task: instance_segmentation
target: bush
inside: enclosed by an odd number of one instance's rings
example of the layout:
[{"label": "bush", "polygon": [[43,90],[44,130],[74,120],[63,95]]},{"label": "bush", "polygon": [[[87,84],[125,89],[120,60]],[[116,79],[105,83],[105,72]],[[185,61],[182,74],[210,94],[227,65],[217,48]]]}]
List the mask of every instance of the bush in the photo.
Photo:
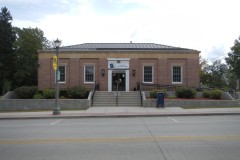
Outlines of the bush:
[{"label": "bush", "polygon": [[68,97],[68,91],[66,90],[60,90],[59,96],[61,97],[59,98],[63,98]]},{"label": "bush", "polygon": [[197,92],[195,92],[197,91],[191,88],[177,88],[176,92],[176,96],[179,98],[194,98]]},{"label": "bush", "polygon": [[35,86],[24,86],[17,88],[14,90],[18,97],[18,98],[25,99],[32,99],[34,95],[35,95],[37,91],[37,87]]},{"label": "bush", "polygon": [[67,90],[69,98],[78,99],[82,99],[87,98],[89,92],[88,91],[84,86],[80,86],[82,87],[74,87],[70,88]]},{"label": "bush", "polygon": [[47,99],[51,99],[55,98],[55,90],[53,89],[47,88],[42,91],[43,97]]},{"label": "bush", "polygon": [[222,91],[218,89],[213,89],[215,90],[211,90],[211,98],[216,99],[221,99],[223,92]]},{"label": "bush", "polygon": [[203,97],[206,98],[211,98],[211,92],[207,90],[204,90],[203,93]]},{"label": "bush", "polygon": [[34,95],[33,98],[34,99],[44,99],[44,96],[41,94],[38,93]]},{"label": "bush", "polygon": [[203,91],[203,97],[205,98],[220,99],[221,99],[222,95],[223,95],[223,91],[222,91],[218,89],[214,89],[214,90],[207,91]]},{"label": "bush", "polygon": [[150,92],[150,96],[151,98],[155,98],[156,100],[157,92],[163,92],[164,93],[164,97],[167,97],[167,93],[166,90],[159,90],[155,89],[151,91]]}]

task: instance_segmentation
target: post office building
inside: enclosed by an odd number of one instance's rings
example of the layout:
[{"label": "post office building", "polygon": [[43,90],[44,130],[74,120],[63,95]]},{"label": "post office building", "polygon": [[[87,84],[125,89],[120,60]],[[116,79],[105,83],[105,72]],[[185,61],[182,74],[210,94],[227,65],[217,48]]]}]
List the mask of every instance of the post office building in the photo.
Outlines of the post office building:
[{"label": "post office building", "polygon": [[[59,78],[60,88],[67,88],[75,86],[81,86],[83,85],[90,89],[97,83],[100,91],[115,91],[117,88],[117,84],[119,81],[118,90],[121,91],[132,91],[137,90],[138,83],[171,85],[178,85],[190,87],[198,87],[200,79],[199,76],[199,53],[201,52],[196,50],[151,43],[86,43],[77,45],[65,46],[59,48]],[[55,71],[53,68],[53,57],[56,53],[56,49],[49,49],[47,50],[42,50],[38,51],[39,58],[38,79],[38,85],[39,89],[50,88],[54,88],[56,76]]]}]

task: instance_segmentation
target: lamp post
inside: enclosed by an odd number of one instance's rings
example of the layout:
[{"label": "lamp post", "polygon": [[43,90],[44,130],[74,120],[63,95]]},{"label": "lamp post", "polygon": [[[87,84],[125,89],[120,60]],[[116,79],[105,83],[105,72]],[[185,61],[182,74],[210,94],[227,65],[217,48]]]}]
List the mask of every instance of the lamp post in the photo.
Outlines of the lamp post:
[{"label": "lamp post", "polygon": [[56,52],[57,62],[55,74],[56,79],[55,84],[55,107],[53,111],[53,115],[59,115],[61,113],[60,110],[58,99],[59,99],[59,77],[60,79],[59,70],[59,57],[58,59],[59,52],[59,48],[62,42],[63,41],[61,41],[57,39],[57,40],[54,41],[54,47],[56,48]]}]

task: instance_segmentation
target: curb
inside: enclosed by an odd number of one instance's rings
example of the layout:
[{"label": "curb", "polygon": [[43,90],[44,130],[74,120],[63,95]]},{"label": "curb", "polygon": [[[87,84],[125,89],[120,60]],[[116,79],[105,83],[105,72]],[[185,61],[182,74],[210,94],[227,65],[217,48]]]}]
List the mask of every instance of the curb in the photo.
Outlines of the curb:
[{"label": "curb", "polygon": [[120,118],[139,117],[159,117],[178,116],[215,116],[234,115],[240,115],[240,112],[216,112],[214,113],[175,113],[157,114],[135,114],[101,114],[75,115],[56,115],[38,116],[12,116],[0,117],[0,120],[7,120],[28,119],[67,119],[86,118]]}]

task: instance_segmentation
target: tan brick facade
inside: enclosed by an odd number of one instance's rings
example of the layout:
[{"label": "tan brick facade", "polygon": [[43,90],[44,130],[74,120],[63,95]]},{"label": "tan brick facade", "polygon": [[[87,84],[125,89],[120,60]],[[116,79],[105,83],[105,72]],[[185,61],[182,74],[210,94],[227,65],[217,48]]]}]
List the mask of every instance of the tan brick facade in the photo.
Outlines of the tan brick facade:
[{"label": "tan brick facade", "polygon": [[[129,69],[122,69],[122,72],[126,74],[126,78],[128,78],[128,83],[126,86],[130,92],[131,91],[137,88],[137,82],[143,83],[143,66],[152,66],[152,73],[153,79],[152,83],[157,84],[175,84],[172,77],[173,71],[173,66],[180,66],[181,70],[182,82],[175,85],[180,85],[192,87],[198,87],[200,78],[199,77],[199,52],[181,52],[181,53],[173,51],[113,51],[75,52],[60,51],[59,58],[59,65],[63,65],[66,66],[66,82],[60,84],[60,88],[67,88],[75,86],[79,86],[83,85],[91,89],[93,88],[94,84],[92,83],[84,83],[84,65],[94,65],[94,81],[100,84],[100,90],[105,91],[109,91],[109,80],[113,76],[107,74],[114,72],[109,72],[108,58],[119,59],[124,58],[129,59]],[[39,89],[50,88],[54,88],[55,80],[55,72],[52,66],[52,58],[56,51],[39,51],[38,85]],[[135,70],[137,74],[133,75],[133,70]],[[103,77],[102,70],[106,71],[105,72]]]}]

